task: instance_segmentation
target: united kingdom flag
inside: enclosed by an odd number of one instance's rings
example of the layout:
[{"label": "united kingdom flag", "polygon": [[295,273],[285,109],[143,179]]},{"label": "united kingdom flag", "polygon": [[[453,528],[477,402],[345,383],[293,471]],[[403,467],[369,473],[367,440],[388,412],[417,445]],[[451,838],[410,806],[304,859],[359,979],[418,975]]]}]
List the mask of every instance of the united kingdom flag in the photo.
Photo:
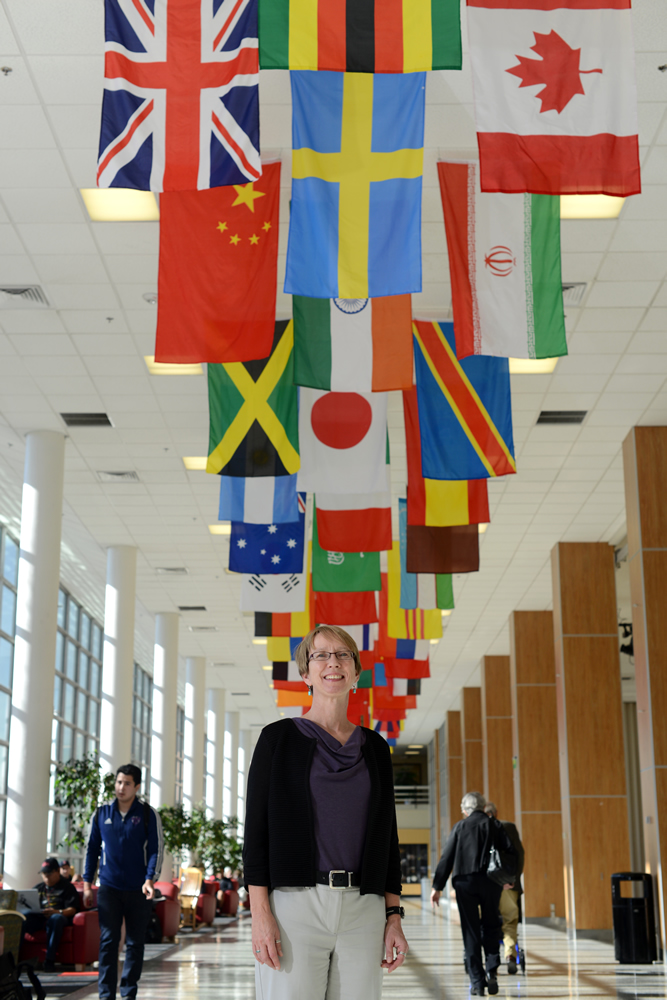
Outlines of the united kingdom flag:
[{"label": "united kingdom flag", "polygon": [[261,176],[259,136],[257,0],[105,0],[105,78],[97,182],[99,187],[124,187],[157,191],[201,189],[252,182]]}]

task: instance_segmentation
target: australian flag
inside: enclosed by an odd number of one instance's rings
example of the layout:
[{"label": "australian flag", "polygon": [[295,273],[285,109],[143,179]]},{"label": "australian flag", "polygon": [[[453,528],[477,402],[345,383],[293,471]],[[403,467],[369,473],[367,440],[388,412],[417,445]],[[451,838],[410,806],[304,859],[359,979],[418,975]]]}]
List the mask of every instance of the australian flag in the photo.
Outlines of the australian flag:
[{"label": "australian flag", "polygon": [[251,524],[231,521],[231,530],[229,564],[229,571],[246,574],[286,574],[303,572],[305,525],[305,494],[299,494],[303,502],[299,504],[300,513],[298,521],[265,525]]},{"label": "australian flag", "polygon": [[259,137],[257,0],[105,0],[105,76],[97,182],[99,187],[121,187],[158,191],[202,189],[253,182],[261,176]]}]

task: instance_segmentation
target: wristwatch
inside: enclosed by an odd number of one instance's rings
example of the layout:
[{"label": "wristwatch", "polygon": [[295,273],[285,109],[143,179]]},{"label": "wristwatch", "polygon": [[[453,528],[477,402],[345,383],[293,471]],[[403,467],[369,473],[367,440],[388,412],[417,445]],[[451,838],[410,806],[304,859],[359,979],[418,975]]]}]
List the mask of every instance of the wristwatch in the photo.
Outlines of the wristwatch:
[{"label": "wristwatch", "polygon": [[405,911],[404,907],[400,906],[394,906],[386,909],[386,917],[396,914],[400,916],[402,920],[405,916]]}]

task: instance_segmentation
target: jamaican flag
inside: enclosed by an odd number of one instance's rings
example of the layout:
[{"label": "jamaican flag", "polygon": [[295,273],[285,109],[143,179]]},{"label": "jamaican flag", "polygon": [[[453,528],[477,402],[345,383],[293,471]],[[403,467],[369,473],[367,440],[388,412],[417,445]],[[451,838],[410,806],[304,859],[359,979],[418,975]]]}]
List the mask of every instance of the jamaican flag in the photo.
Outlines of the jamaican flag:
[{"label": "jamaican flag", "polygon": [[293,382],[293,324],[291,320],[276,321],[273,345],[269,357],[261,360],[208,365],[209,417],[209,448],[207,472],[221,475],[243,477],[268,477],[290,475],[299,469],[297,389]]}]

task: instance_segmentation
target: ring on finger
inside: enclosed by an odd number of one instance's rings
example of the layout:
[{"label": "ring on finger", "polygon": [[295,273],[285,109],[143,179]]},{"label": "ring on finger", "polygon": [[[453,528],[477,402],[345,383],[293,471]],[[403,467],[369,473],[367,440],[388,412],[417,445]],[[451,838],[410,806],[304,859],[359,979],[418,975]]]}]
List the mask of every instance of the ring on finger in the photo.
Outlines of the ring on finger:
[{"label": "ring on finger", "polygon": [[257,948],[259,949],[255,949],[255,953],[258,954],[261,952],[261,948]]}]

